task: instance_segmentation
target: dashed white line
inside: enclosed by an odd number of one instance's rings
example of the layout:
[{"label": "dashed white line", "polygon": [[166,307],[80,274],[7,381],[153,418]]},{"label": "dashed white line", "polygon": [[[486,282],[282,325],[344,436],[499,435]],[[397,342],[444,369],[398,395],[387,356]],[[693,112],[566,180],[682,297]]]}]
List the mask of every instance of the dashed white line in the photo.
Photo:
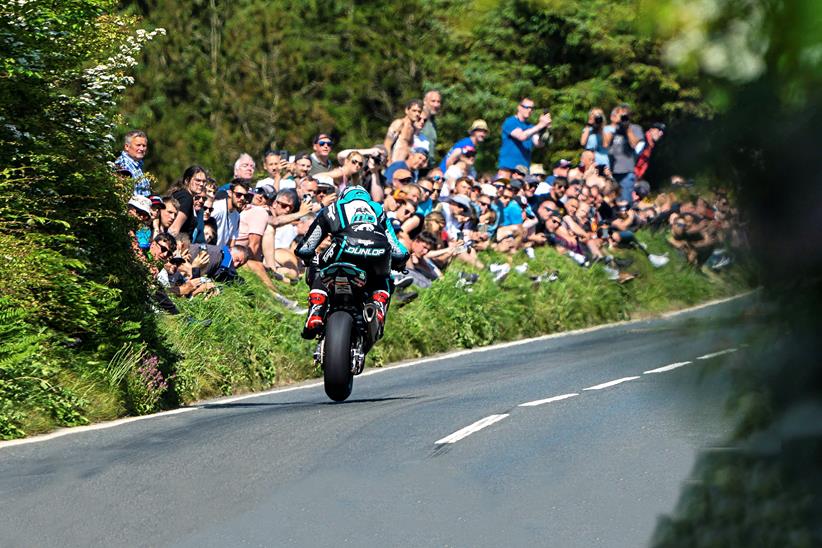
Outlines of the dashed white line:
[{"label": "dashed white line", "polygon": [[674,363],[654,369],[646,371],[642,374],[648,374],[659,373],[669,371],[692,363],[692,361],[685,361],[681,362]]},{"label": "dashed white line", "polygon": [[509,414],[495,414],[484,418],[449,435],[435,442],[435,444],[452,444],[497,422],[509,416]]},{"label": "dashed white line", "polygon": [[704,360],[735,352],[737,351],[737,348],[730,348],[724,350],[712,353],[697,357],[696,359],[700,360]]},{"label": "dashed white line", "polygon": [[577,393],[570,393],[538,400],[528,402],[517,405],[520,407],[530,407],[537,406],[552,402],[564,400],[573,397],[580,395]]},{"label": "dashed white line", "polygon": [[593,390],[599,390],[613,386],[640,378],[639,376],[632,376],[618,379],[597,385],[582,389],[588,391]]}]

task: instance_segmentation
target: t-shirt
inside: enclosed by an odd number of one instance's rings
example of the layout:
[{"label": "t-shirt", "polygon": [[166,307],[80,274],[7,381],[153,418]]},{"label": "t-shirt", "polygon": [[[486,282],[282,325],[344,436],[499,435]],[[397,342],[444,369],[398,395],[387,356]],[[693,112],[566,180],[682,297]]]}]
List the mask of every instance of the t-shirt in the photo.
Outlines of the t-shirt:
[{"label": "t-shirt", "polygon": [[240,213],[240,217],[238,233],[236,240],[236,244],[247,246],[250,234],[263,235],[267,226],[269,217],[269,213],[267,209],[260,206],[250,205]]},{"label": "t-shirt", "polygon": [[522,218],[523,209],[516,200],[510,200],[507,206],[502,211],[502,219],[498,226],[508,226],[522,224],[523,222],[523,216]]},{"label": "t-shirt", "polygon": [[320,173],[324,173],[330,171],[333,167],[330,157],[324,165],[316,155],[313,152],[310,156],[311,164],[311,168],[309,174],[311,176]]},{"label": "t-shirt", "polygon": [[180,206],[177,211],[186,214],[186,220],[182,226],[180,232],[188,234],[190,236],[194,230],[197,221],[193,206],[193,198],[187,189],[181,189],[173,193],[173,197],[179,202]]},{"label": "t-shirt", "polygon": [[586,142],[585,149],[593,151],[595,155],[595,165],[604,165],[610,168],[610,160],[608,154],[608,149],[604,147],[601,136],[598,132],[590,131]]},{"label": "t-shirt", "polygon": [[429,143],[429,154],[427,167],[433,167],[434,163],[433,157],[434,157],[437,140],[437,129],[435,116],[429,115],[420,133],[420,134],[426,138]]},{"label": "t-shirt", "polygon": [[276,228],[275,237],[275,249],[290,249],[291,244],[298,235],[298,231],[296,225],[292,224],[287,224]]},{"label": "t-shirt", "polygon": [[[613,127],[609,126],[604,130],[614,134],[609,151],[611,162],[611,169],[614,174],[623,174],[633,172],[635,166],[637,151],[631,147],[627,134],[621,133],[616,133]],[[638,138],[640,142],[644,142],[644,135],[641,127],[636,124],[630,124],[628,128]]]},{"label": "t-shirt", "polygon": [[216,221],[217,227],[217,241],[216,245],[220,247],[227,245],[232,238],[236,238],[239,228],[240,214],[237,210],[228,212],[228,198],[213,201],[213,210],[211,216]]},{"label": "t-shirt", "polygon": [[520,141],[512,137],[511,133],[518,128],[524,131],[534,126],[520,120],[515,116],[509,116],[502,125],[502,142],[499,153],[498,168],[512,170],[519,165],[529,166],[533,147],[533,142],[531,137],[524,141]]},{"label": "t-shirt", "polygon": [[454,144],[448,151],[442,159],[439,165],[440,169],[444,172],[446,171],[446,162],[453,152],[466,146],[475,146],[473,142],[470,137],[465,137]]},{"label": "t-shirt", "polygon": [[388,186],[392,185],[393,175],[396,170],[401,169],[405,169],[411,171],[414,181],[418,180],[417,179],[417,172],[410,170],[408,164],[404,161],[398,161],[394,162],[387,167],[385,171],[385,184]]}]

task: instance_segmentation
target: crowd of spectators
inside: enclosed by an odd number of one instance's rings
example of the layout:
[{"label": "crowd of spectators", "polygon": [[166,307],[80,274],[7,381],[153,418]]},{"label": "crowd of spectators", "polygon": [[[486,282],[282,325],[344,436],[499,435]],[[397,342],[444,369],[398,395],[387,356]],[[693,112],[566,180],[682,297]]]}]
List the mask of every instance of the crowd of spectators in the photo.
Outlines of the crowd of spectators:
[{"label": "crowd of spectators", "polygon": [[[430,286],[454,263],[465,263],[500,280],[507,275],[518,252],[526,262],[534,257],[534,248],[547,245],[584,268],[601,261],[609,278],[623,283],[635,276],[613,250],[628,247],[640,249],[654,267],[663,268],[670,257],[648,253],[635,237],[638,230],[666,231],[670,245],[693,265],[716,271],[730,264],[725,245],[741,243],[735,215],[726,195],[692,196],[689,181],[672,177],[672,191],[651,195],[650,185],[642,178],[653,158],[654,147],[664,136],[666,125],[656,122],[646,131],[634,121],[628,105],[617,105],[607,117],[602,108],[592,108],[580,137],[580,156],[558,161],[548,168],[531,160],[533,150],[551,143],[552,115],[526,96],[517,103],[514,114],[502,121],[496,173],[477,173],[476,158],[496,153],[483,147],[491,127],[481,118],[466,124],[466,136],[455,140],[443,157],[436,158],[436,144],[446,137],[438,133],[436,119],[443,105],[441,93],[430,89],[421,100],[408,101],[401,116],[391,123],[381,144],[334,153],[335,142],[330,133],[315,134],[309,151],[267,150],[260,160],[261,171],[253,157],[243,152],[236,160],[231,181],[216,181],[207,168],[193,163],[163,196],[154,195],[142,168],[149,140],[142,130],[127,133],[122,153],[111,165],[119,176],[134,180],[134,194],[127,204],[137,226],[132,237],[135,252],[148,265],[161,287],[157,301],[170,312],[175,306],[165,295],[188,296],[217,293],[217,283],[237,280],[240,267],[261,280],[277,299],[296,312],[300,305],[281,296],[274,282],[296,282],[304,270],[293,252],[320,209],[333,204],[338,193],[348,185],[361,185],[383,206],[400,240],[411,252],[403,285]],[[509,259],[486,265],[478,252],[491,249]],[[462,276],[464,283],[472,283],[478,276]],[[534,280],[554,280],[555,276],[539,275]]]}]

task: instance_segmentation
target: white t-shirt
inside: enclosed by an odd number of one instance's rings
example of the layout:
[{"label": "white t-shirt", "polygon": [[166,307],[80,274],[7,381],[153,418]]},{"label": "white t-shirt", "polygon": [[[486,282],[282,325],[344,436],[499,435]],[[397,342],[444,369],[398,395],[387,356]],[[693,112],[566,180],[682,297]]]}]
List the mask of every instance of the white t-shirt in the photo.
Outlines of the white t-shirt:
[{"label": "white t-shirt", "polygon": [[289,224],[276,227],[275,236],[275,249],[290,249],[291,244],[297,236],[298,234],[297,228],[295,224]]},{"label": "white t-shirt", "polygon": [[228,211],[228,198],[213,201],[213,210],[210,216],[215,219],[217,226],[217,240],[216,245],[221,247],[227,245],[232,238],[236,238],[239,229],[240,215],[238,211]]}]

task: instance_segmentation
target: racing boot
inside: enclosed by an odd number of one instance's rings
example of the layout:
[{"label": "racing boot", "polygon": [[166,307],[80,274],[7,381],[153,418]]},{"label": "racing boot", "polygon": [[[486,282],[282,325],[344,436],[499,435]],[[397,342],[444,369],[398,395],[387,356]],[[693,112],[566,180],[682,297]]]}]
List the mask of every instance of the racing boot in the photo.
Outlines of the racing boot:
[{"label": "racing boot", "polygon": [[309,294],[309,302],[310,306],[304,328],[301,334],[302,338],[311,340],[316,337],[324,325],[324,321],[327,310],[327,292],[319,289],[312,289]]},{"label": "racing boot", "polygon": [[376,290],[372,295],[372,302],[377,306],[376,314],[377,322],[378,320],[380,335],[382,333],[389,302],[390,294],[384,290]]}]

